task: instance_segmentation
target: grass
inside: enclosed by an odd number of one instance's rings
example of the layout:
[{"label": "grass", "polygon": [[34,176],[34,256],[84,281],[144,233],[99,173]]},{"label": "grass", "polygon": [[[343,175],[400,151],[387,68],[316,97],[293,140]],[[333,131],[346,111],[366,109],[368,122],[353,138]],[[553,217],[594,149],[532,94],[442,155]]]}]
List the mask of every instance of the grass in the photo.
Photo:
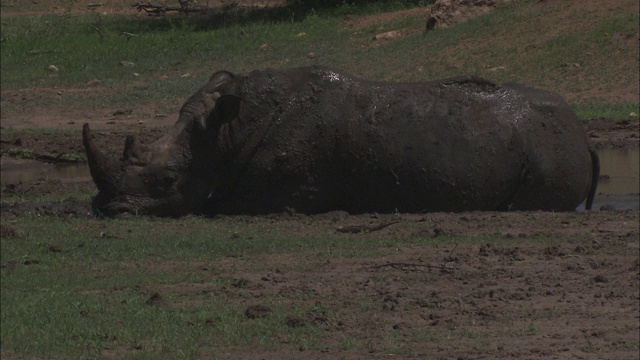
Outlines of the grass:
[{"label": "grass", "polygon": [[[283,319],[289,311],[278,307],[278,298],[271,299],[276,310],[267,320],[250,321],[244,317],[242,303],[236,303],[223,294],[215,296],[171,293],[161,290],[169,286],[184,284],[185,274],[194,269],[191,263],[201,261],[212,264],[212,270],[197,281],[212,282],[210,288],[216,288],[218,282],[215,260],[232,251],[257,251],[250,242],[232,240],[227,236],[239,230],[234,225],[215,230],[217,237],[210,238],[211,223],[200,219],[192,219],[160,224],[149,220],[115,221],[68,221],[52,224],[50,219],[22,219],[19,227],[20,239],[2,239],[2,264],[14,263],[15,268],[2,270],[2,324],[3,354],[43,355],[65,358],[100,358],[104,349],[121,350],[128,354],[145,353],[145,358],[154,354],[165,357],[196,358],[198,349],[205,343],[209,346],[250,346],[273,347],[274,342],[266,340],[276,334],[283,333],[299,342],[307,341],[320,331],[314,328],[289,329]],[[180,271],[149,269],[139,263],[151,261],[157,263],[180,261],[184,268]],[[155,288],[164,294],[167,305],[150,306],[146,303]],[[143,229],[154,225],[157,230],[150,234]],[[184,228],[188,226],[198,228],[185,235]],[[287,247],[297,247],[296,241],[289,240]]]},{"label": "grass", "polygon": [[[188,217],[176,220],[164,219],[135,218],[127,220],[73,220],[52,224],[49,219],[28,218],[20,219],[20,231],[27,240],[35,240],[34,247],[17,251],[25,242],[3,244],[3,251],[10,253],[25,251],[31,252],[44,245],[38,239],[52,238],[53,244],[61,248],[74,249],[74,254],[89,257],[99,253],[101,258],[111,261],[136,261],[151,257],[161,261],[168,259],[179,261],[213,261],[230,253],[257,256],[284,252],[312,251],[319,262],[326,259],[379,256],[385,251],[376,253],[376,249],[382,249],[413,245],[450,245],[472,243],[500,243],[502,238],[493,236],[465,237],[440,236],[436,238],[427,235],[408,238],[400,232],[383,236],[368,236],[366,242],[359,241],[362,237],[356,234],[318,235],[320,229],[310,230],[312,234],[296,233],[300,223],[283,221],[271,222],[265,218],[223,217],[216,221],[198,217]],[[547,237],[537,237],[535,241],[550,242]],[[328,226],[327,233],[333,233],[336,228]]]},{"label": "grass", "polygon": [[[35,159],[40,156],[44,156],[50,158],[56,158],[58,155],[50,153],[46,154],[37,154],[32,151],[34,150],[23,148],[8,148],[5,154],[11,157],[21,159]],[[86,161],[86,155],[82,154],[74,153],[64,153],[58,158],[60,159],[73,162],[74,161]]]},{"label": "grass", "polygon": [[[28,189],[24,192],[17,191],[14,193],[3,193],[2,201],[1,202],[2,206],[13,206],[21,204],[34,203],[38,204],[45,203],[50,203],[63,202],[66,200],[71,199],[83,202],[90,202],[95,193],[87,190],[88,186],[78,185],[76,186],[67,186],[64,193],[58,192],[48,193],[45,188],[41,194],[34,194],[34,189]],[[47,175],[42,175],[39,180],[48,180]],[[3,182],[0,186],[4,187],[8,185]],[[28,181],[23,182],[28,183]]]},{"label": "grass", "polygon": [[[628,37],[637,33],[638,14],[612,14],[597,17],[586,32],[579,26],[554,35],[552,25],[560,21],[549,6],[536,11],[523,5],[515,5],[443,30],[438,30],[424,34],[424,14],[382,21],[369,26],[350,26],[343,18],[348,9],[319,12],[310,11],[296,18],[285,10],[269,13],[255,13],[242,17],[217,18],[185,17],[146,18],[96,14],[80,15],[2,16],[2,40],[0,44],[2,67],[2,90],[32,88],[77,88],[91,90],[50,97],[36,97],[20,104],[25,110],[35,105],[63,108],[81,103],[88,109],[107,105],[164,104],[168,112],[176,113],[178,105],[216,70],[225,69],[240,73],[266,67],[286,67],[315,64],[333,66],[366,78],[395,81],[422,80],[472,74],[483,76],[498,81],[515,81],[565,93],[580,113],[590,118],[612,117],[620,119],[628,116],[627,108],[637,109],[638,104],[611,105],[613,100],[594,99],[578,95],[596,86],[608,89],[631,87],[638,83],[638,68],[614,66],[607,60],[611,54],[624,58],[637,58],[638,46],[629,46]],[[372,42],[373,35],[390,30],[401,30],[405,34],[401,39],[387,42]],[[576,12],[561,21],[580,24],[582,13]],[[514,39],[508,42],[495,41],[507,35]],[[126,31],[138,35],[129,39],[121,33]],[[120,66],[121,61],[133,62],[133,67]],[[537,27],[523,28],[521,23],[534,23]],[[56,65],[60,71],[51,72],[48,65]],[[2,101],[10,109],[18,104]],[[371,7],[366,11],[376,11],[382,8]],[[548,28],[549,34],[538,32]],[[566,9],[559,3],[558,10]],[[624,109],[612,111],[611,107]]]},{"label": "grass", "polygon": [[[209,31],[197,31],[191,23],[182,21],[175,24],[171,21],[120,17],[105,18],[101,15],[62,18],[44,15],[37,17],[3,18],[2,62],[3,88],[15,88],[37,86],[81,86],[92,79],[100,79],[106,86],[133,81],[133,72],[139,73],[141,78],[168,75],[182,74],[180,69],[199,69],[193,76],[179,83],[186,83],[185,88],[175,88],[176,83],[166,85],[157,82],[147,85],[158,97],[180,95],[198,85],[216,69],[228,68],[238,72],[248,71],[254,68],[300,62],[309,55],[305,50],[312,44],[323,40],[324,35],[337,28],[338,19],[322,19],[316,16],[311,16],[300,22],[272,24],[263,20],[244,25],[234,25]],[[128,39],[120,34],[124,31],[136,33],[137,37]],[[52,74],[47,67],[53,63],[61,70]],[[122,60],[133,62],[134,66],[129,68],[119,65]],[[269,44],[270,49],[265,51],[260,49],[261,44]],[[307,35],[298,37],[303,31]],[[169,89],[176,93],[166,93]]]},{"label": "grass", "polygon": [[28,149],[20,148],[9,148],[6,153],[9,156],[17,158],[26,159],[31,159],[35,158],[35,155],[32,150]]},{"label": "grass", "polygon": [[267,318],[254,321],[245,318],[242,307],[228,302],[224,297],[208,297],[205,305],[192,306],[180,305],[180,297],[168,297],[166,301],[176,306],[147,305],[150,294],[133,289],[101,294],[88,294],[79,288],[73,290],[47,288],[19,294],[19,301],[15,301],[11,295],[4,296],[3,301],[15,308],[10,312],[16,316],[2,319],[21,325],[8,338],[15,353],[30,354],[49,354],[58,357],[76,357],[99,358],[110,350],[135,356],[138,351],[146,358],[152,356],[188,358],[198,358],[198,349],[205,345],[209,347],[255,346],[271,349],[276,345],[270,339],[274,333],[282,333],[294,341],[310,346],[320,330],[312,328],[302,329],[289,329],[284,320],[288,311],[278,308]]},{"label": "grass", "polygon": [[607,104],[589,103],[591,104],[578,105],[574,106],[574,110],[580,119],[597,119],[630,120],[637,119],[640,112],[640,106],[637,104]]},{"label": "grass", "polygon": [[[305,227],[294,221],[247,217],[211,219],[192,217],[173,220],[160,220],[144,218],[115,220],[81,219],[57,220],[24,216],[14,220],[2,219],[3,235],[1,244],[2,264],[2,356],[42,356],[57,358],[100,358],[107,352],[126,357],[198,358],[215,348],[246,347],[263,351],[275,350],[284,343],[295,348],[323,349],[323,332],[339,325],[336,319],[347,318],[353,315],[332,311],[321,304],[337,300],[333,296],[303,290],[284,296],[274,292],[255,300],[246,292],[224,290],[235,289],[238,277],[234,264],[261,274],[286,274],[296,270],[314,276],[315,268],[297,260],[293,262],[269,263],[271,256],[299,258],[300,254],[316,263],[353,258],[358,259],[385,256],[399,247],[455,243],[484,243],[491,241],[484,237],[446,237],[438,239],[387,235],[366,236],[335,234],[330,223],[314,226],[314,235],[304,233]],[[399,343],[439,342],[443,334],[417,326],[409,328],[410,340],[387,334],[381,347],[402,353]],[[286,325],[290,316],[303,316],[309,312],[326,314],[327,320],[316,325],[294,326]],[[267,317],[253,320],[245,317],[244,309],[258,301],[271,307],[272,311]],[[367,351],[372,346],[361,339],[346,339],[336,346]],[[388,287],[393,280],[383,273],[375,286]],[[147,302],[156,292],[163,297],[160,303],[151,305]],[[359,309],[364,313],[377,311],[378,303]],[[475,333],[461,331],[459,337],[473,337]],[[381,351],[380,345],[375,345],[375,351]]]},{"label": "grass", "polygon": [[70,135],[77,136],[78,132],[77,130],[71,130],[51,128],[33,128],[17,129],[10,127],[4,127],[2,130],[3,134],[9,137],[18,134],[23,135],[27,134],[52,135]]}]

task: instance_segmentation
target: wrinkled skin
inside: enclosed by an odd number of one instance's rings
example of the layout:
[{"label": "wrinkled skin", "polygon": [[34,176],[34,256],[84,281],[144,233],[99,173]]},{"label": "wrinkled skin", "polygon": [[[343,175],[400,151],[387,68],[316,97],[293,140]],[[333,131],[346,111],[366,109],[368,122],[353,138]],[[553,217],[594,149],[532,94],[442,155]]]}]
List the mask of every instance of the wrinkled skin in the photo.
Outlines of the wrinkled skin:
[{"label": "wrinkled skin", "polygon": [[83,135],[92,175],[100,191],[93,204],[96,213],[112,216],[124,213],[177,216],[189,213],[226,214],[253,214],[292,211],[311,214],[341,209],[352,213],[496,210],[534,210],[571,211],[586,199],[589,208],[596,188],[599,167],[597,158],[579,121],[566,102],[559,95],[511,83],[499,85],[480,78],[468,77],[420,83],[392,83],[367,81],[327,68],[308,67],[283,70],[256,71],[239,77],[227,72],[216,72],[208,83],[184,104],[177,122],[168,134],[145,148],[132,137],[127,137],[122,160],[108,159],[96,146],[85,123]]}]

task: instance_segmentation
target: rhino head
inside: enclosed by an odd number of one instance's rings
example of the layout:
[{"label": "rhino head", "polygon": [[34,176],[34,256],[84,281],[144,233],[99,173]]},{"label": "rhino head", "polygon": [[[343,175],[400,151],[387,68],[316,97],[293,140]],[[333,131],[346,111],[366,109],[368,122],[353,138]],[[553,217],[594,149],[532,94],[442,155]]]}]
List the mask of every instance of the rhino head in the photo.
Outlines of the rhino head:
[{"label": "rhino head", "polygon": [[124,214],[135,214],[159,216],[178,216],[202,211],[204,204],[216,185],[216,180],[220,175],[214,173],[218,159],[211,152],[213,139],[211,132],[206,130],[206,124],[215,111],[216,103],[220,96],[219,88],[235,77],[232,73],[222,71],[213,74],[208,83],[203,87],[182,106],[178,120],[167,134],[147,146],[143,146],[134,136],[127,136],[123,154],[120,159],[109,157],[101,150],[92,137],[88,123],[83,126],[83,140],[91,175],[99,191],[93,200],[92,206],[95,214],[109,216],[116,216]]}]

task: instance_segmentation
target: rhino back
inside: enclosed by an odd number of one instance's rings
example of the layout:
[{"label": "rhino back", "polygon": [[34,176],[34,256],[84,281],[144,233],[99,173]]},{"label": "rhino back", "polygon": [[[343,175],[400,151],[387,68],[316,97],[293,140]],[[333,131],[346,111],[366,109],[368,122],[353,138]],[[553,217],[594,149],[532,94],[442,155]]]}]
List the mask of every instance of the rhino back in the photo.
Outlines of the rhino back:
[{"label": "rhino back", "polygon": [[[244,97],[246,101],[239,115],[244,121],[255,123],[268,122],[268,128],[252,156],[233,183],[225,210],[232,212],[268,212],[290,207],[302,212],[317,212],[342,209],[352,212],[377,211],[453,211],[501,208],[518,190],[526,157],[521,138],[517,135],[512,108],[524,106],[514,92],[484,80],[472,78],[424,83],[385,83],[365,81],[320,68],[296,69],[296,73],[281,71],[252,73],[246,80]],[[218,211],[224,211],[226,203],[220,202]],[[515,97],[506,106],[504,97]]]}]

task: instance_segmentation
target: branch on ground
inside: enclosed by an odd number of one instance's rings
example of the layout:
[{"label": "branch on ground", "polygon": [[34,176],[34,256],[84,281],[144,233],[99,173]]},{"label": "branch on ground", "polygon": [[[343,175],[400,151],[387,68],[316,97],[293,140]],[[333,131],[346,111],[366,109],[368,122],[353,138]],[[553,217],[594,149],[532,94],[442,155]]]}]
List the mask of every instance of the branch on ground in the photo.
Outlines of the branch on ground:
[{"label": "branch on ground", "polygon": [[179,5],[154,4],[150,2],[137,2],[131,6],[139,11],[144,11],[150,15],[162,16],[169,12],[192,13],[211,13],[227,11],[237,6],[237,2],[231,2],[224,5],[216,7],[200,6],[193,5],[191,0],[178,0]]}]

